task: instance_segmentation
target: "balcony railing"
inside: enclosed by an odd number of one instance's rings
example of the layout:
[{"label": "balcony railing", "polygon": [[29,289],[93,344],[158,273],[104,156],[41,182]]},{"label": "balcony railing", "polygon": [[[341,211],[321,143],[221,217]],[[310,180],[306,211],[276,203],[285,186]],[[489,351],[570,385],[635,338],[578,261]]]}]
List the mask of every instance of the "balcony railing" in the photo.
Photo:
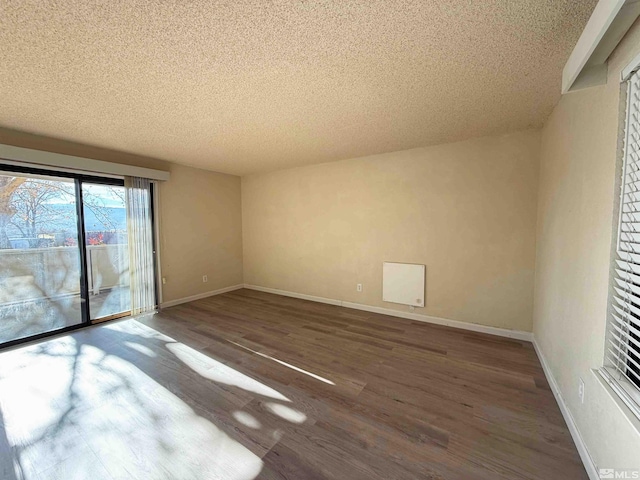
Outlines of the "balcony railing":
[{"label": "balcony railing", "polygon": [[[79,252],[77,247],[50,247],[48,248],[13,249],[0,249],[0,304],[15,303],[67,295],[76,295],[80,293],[80,281]],[[125,243],[114,245],[87,245],[87,261],[89,294],[97,295],[102,291],[116,287],[129,287],[128,247]]]}]

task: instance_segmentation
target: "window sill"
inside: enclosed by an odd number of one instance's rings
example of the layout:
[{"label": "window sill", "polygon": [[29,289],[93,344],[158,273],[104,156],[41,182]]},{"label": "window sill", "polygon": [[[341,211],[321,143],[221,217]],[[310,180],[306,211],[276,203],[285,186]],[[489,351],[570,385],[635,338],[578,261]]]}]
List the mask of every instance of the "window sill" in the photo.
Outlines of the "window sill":
[{"label": "window sill", "polygon": [[640,391],[627,380],[623,378],[619,379],[619,375],[612,369],[606,366],[599,369],[591,370],[635,429],[640,435]]}]

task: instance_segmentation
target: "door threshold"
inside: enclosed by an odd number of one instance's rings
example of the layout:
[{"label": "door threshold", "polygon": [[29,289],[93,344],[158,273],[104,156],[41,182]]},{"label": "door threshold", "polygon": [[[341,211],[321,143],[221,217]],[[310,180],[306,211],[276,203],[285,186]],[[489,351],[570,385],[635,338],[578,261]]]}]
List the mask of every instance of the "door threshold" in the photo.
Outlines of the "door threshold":
[{"label": "door threshold", "polygon": [[131,316],[131,311],[125,311],[127,312],[123,312],[107,316],[92,320],[89,322],[93,325],[98,324],[109,321],[122,318],[129,316]]}]

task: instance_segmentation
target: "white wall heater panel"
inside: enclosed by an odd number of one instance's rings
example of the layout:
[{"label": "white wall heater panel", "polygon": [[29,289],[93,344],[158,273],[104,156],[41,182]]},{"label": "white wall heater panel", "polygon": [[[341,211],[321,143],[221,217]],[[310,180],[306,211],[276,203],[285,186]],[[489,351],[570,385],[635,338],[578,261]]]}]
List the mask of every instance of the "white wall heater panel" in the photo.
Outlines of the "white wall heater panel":
[{"label": "white wall heater panel", "polygon": [[420,307],[424,307],[425,301],[425,288],[426,266],[424,265],[401,263],[383,262],[383,301],[388,302]]}]

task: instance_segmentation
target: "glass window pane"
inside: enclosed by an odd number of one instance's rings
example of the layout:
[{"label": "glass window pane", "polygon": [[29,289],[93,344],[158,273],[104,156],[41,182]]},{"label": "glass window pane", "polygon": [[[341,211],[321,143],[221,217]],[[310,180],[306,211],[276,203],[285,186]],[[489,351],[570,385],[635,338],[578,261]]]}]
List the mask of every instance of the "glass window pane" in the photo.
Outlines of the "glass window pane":
[{"label": "glass window pane", "polygon": [[0,176],[0,344],[82,323],[80,288],[80,253],[78,245],[78,223],[74,181],[70,179],[2,172]]},{"label": "glass window pane", "polygon": [[94,320],[127,315],[130,311],[129,266],[125,195],[124,187],[120,186],[83,183],[82,185],[87,254],[90,318]]}]

